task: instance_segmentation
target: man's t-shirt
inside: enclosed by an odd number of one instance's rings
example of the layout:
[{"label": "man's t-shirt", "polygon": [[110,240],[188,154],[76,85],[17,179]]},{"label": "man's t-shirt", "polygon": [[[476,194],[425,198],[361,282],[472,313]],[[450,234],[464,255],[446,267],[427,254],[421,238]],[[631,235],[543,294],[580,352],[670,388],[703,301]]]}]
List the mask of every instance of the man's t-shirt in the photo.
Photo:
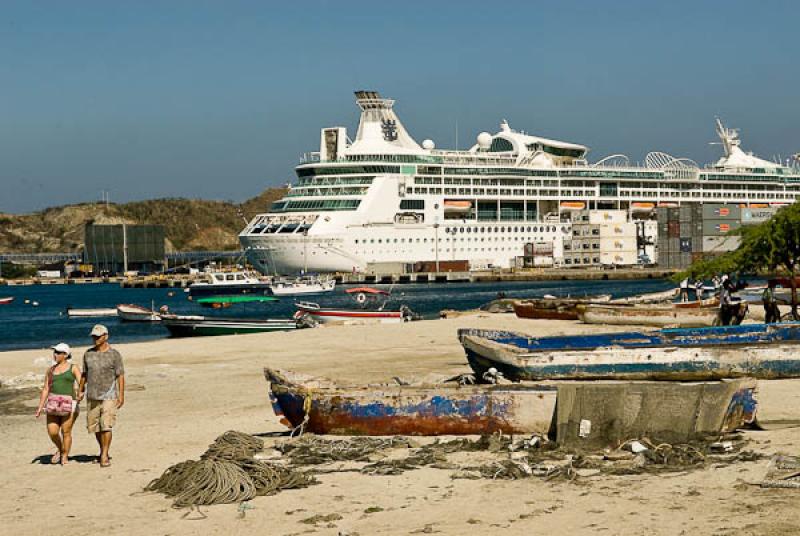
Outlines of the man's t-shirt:
[{"label": "man's t-shirt", "polygon": [[121,354],[112,348],[104,352],[99,352],[92,348],[85,352],[83,360],[83,374],[86,379],[86,398],[94,400],[110,400],[118,398],[116,383],[117,377],[124,374],[123,360]]}]

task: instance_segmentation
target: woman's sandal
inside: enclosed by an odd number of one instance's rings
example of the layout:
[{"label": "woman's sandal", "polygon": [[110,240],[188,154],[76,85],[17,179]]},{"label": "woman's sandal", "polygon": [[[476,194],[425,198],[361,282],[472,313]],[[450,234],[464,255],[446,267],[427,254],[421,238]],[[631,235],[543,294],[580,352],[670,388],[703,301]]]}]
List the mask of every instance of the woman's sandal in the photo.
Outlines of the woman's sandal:
[{"label": "woman's sandal", "polygon": [[61,453],[59,452],[52,456],[50,463],[53,464],[59,464],[61,460]]}]

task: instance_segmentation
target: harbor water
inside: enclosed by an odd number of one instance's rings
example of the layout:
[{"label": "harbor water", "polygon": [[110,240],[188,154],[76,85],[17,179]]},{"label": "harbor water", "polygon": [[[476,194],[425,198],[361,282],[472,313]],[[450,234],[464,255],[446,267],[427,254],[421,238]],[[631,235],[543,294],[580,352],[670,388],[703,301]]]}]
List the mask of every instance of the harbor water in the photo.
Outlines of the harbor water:
[{"label": "harbor water", "polygon": [[[90,342],[89,331],[95,323],[108,325],[112,342],[129,342],[163,338],[169,336],[168,331],[158,323],[125,322],[116,317],[96,318],[69,318],[66,313],[67,308],[110,308],[124,302],[149,307],[152,303],[156,309],[166,305],[171,313],[182,314],[255,318],[290,318],[295,312],[295,299],[288,297],[272,303],[236,305],[220,310],[205,308],[188,300],[182,289],[122,289],[118,284],[95,284],[91,285],[44,285],[0,287],[0,297],[12,296],[16,299],[10,304],[0,306],[0,351],[45,348],[62,341],[74,346],[87,346]],[[486,283],[375,285],[375,288],[391,291],[393,304],[405,304],[425,318],[436,318],[443,309],[467,310],[476,308],[494,299],[501,293],[510,298],[533,298],[549,294],[561,297],[611,293],[615,297],[665,290],[675,285],[666,280],[626,280],[622,281],[569,281]],[[332,294],[303,297],[299,299],[334,307],[354,307],[353,298],[344,292],[347,286],[338,286]]]}]

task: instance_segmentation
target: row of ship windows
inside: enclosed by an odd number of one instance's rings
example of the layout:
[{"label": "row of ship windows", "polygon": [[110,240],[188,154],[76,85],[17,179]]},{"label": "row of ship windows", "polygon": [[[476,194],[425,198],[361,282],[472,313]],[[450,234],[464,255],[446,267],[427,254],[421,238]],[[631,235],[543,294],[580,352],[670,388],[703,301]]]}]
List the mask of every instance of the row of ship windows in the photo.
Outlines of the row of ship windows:
[{"label": "row of ship windows", "polygon": [[[512,237],[498,237],[480,237],[455,238],[443,237],[438,240],[443,243],[456,242],[475,242],[498,241],[502,242],[507,241],[511,242],[516,241],[528,241],[528,242],[546,239],[545,237],[537,236],[538,237],[530,236],[526,237],[522,236]],[[381,244],[386,243],[403,244],[407,243],[409,244],[418,243],[427,244],[428,242],[435,243],[435,238],[398,239],[354,239],[354,244]]]},{"label": "row of ship windows", "polygon": [[[506,251],[513,252],[511,251],[522,252],[520,246],[516,247],[507,247],[465,248],[453,248],[452,251],[465,252],[479,252]],[[396,250],[369,250],[355,251],[355,254],[360,255],[390,254],[409,253],[419,254],[419,251],[403,250]],[[449,248],[439,248],[439,253],[447,253],[452,250]],[[435,253],[435,248],[432,248],[428,251]],[[440,259],[443,261],[446,259]]]},{"label": "row of ship windows", "polygon": [[[537,196],[568,197],[594,197],[597,192],[586,190],[554,190],[546,189],[540,190],[506,189],[435,188],[418,187],[406,189],[408,194],[478,195]],[[735,198],[746,196],[761,199],[773,198],[780,199],[792,199],[800,195],[800,193],[787,193],[783,189],[764,193],[747,190],[735,192],[703,191],[680,192],[667,190],[653,191],[621,190],[619,196],[632,196],[652,198],[659,197],[698,197],[721,198]],[[600,196],[617,197],[611,193],[601,193]]]}]

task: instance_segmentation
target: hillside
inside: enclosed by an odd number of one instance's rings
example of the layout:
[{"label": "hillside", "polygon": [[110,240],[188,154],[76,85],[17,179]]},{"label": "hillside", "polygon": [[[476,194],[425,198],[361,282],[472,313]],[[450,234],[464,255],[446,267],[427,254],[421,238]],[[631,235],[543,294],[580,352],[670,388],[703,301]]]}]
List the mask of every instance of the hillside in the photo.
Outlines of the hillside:
[{"label": "hillside", "polygon": [[98,223],[164,224],[169,249],[184,250],[220,250],[235,249],[239,247],[237,236],[247,221],[286,193],[285,188],[270,188],[255,197],[238,204],[229,202],[176,198],[160,199],[119,204],[86,203],[49,208],[35,213],[20,215],[0,214],[0,253],[34,253],[79,251],[83,245],[83,228],[85,223],[92,220]]}]

